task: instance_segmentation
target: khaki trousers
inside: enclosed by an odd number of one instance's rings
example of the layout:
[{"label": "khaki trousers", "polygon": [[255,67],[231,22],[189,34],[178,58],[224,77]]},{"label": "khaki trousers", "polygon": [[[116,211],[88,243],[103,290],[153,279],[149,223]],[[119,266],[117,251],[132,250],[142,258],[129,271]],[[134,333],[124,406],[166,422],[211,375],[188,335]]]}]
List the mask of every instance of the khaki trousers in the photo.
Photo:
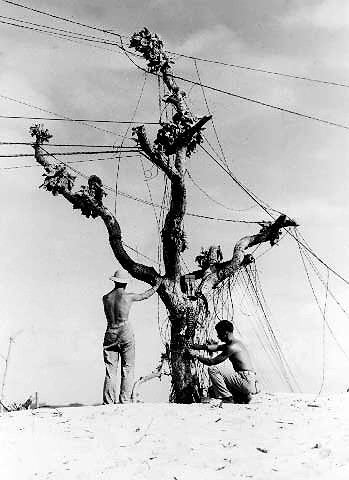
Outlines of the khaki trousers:
[{"label": "khaki trousers", "polygon": [[[128,403],[130,400],[134,379],[135,355],[135,343],[133,330],[129,323],[125,323],[117,327],[107,328],[104,338],[103,349],[103,354],[105,366],[105,378],[103,392],[103,404],[123,403]],[[119,360],[121,360],[121,382],[119,396],[116,388]]]},{"label": "khaki trousers", "polygon": [[220,364],[208,367],[208,372],[212,385],[212,387],[215,397],[220,399],[230,397],[232,396],[238,400],[253,394],[255,394],[259,391],[257,378],[256,377],[256,373],[252,371],[235,371],[230,361],[226,360]]}]

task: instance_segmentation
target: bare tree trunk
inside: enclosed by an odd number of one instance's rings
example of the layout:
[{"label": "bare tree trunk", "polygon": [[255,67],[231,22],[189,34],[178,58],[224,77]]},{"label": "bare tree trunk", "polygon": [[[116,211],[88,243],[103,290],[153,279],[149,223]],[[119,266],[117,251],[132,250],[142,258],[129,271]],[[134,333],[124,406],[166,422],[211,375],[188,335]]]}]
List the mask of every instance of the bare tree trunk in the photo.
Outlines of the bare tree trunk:
[{"label": "bare tree trunk", "polygon": [[171,326],[171,345],[170,343],[171,357],[172,385],[172,391],[171,400],[177,403],[187,403],[200,402],[200,396],[198,380],[192,372],[192,366],[190,361],[182,357],[187,344],[185,336],[186,322],[181,318],[179,319],[172,319]]},{"label": "bare tree trunk", "polygon": [[162,42],[157,35],[153,34],[145,28],[132,36],[130,46],[142,54],[148,63],[148,70],[160,76],[167,88],[169,94],[164,101],[172,105],[174,111],[171,121],[162,124],[153,146],[149,143],[144,126],[135,128],[138,145],[151,162],[161,168],[168,177],[171,183],[169,211],[166,216],[162,232],[164,267],[165,265],[165,277],[170,281],[159,290],[159,294],[167,307],[171,324],[171,339],[170,343],[172,379],[172,400],[179,403],[188,403],[197,400],[196,389],[196,380],[189,361],[182,358],[188,342],[187,325],[187,313],[190,308],[190,302],[186,294],[180,288],[182,272],[180,258],[183,251],[187,248],[183,222],[186,211],[186,187],[185,182],[186,160],[195,150],[202,140],[201,131],[204,125],[210,120],[211,116],[196,118],[188,109],[185,99],[186,95],[175,82],[170,64],[172,63],[164,49]]}]

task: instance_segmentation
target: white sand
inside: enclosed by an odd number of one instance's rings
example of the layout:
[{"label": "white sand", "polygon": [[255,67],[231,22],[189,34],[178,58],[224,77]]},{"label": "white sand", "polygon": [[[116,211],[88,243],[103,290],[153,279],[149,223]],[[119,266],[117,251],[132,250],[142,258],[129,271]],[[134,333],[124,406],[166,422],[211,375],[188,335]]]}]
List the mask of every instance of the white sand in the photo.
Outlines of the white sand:
[{"label": "white sand", "polygon": [[294,479],[308,480],[315,479],[349,479],[349,394],[319,398],[314,402],[314,396],[279,394],[263,394],[256,396],[250,405],[226,405],[222,408],[206,404],[185,405],[161,404],[138,404],[25,411],[2,414],[0,418],[0,476],[1,480],[44,479],[70,479],[171,480],[242,479],[249,478],[265,480]]}]

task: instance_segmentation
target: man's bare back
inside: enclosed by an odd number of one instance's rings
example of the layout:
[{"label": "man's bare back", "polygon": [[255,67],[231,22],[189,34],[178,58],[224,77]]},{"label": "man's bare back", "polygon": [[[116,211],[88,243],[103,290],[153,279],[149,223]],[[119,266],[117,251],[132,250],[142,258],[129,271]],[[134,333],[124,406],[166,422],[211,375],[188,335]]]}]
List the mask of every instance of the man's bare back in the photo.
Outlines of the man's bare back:
[{"label": "man's bare back", "polygon": [[161,282],[161,278],[159,278],[157,284],[153,287],[141,294],[133,293],[129,293],[125,291],[126,285],[115,283],[115,288],[111,291],[103,296],[103,302],[105,315],[107,320],[108,328],[116,327],[128,321],[130,309],[133,302],[145,300],[155,293]]},{"label": "man's bare back", "polygon": [[132,302],[131,295],[125,292],[124,289],[114,289],[102,297],[103,299],[104,310],[107,321],[108,327],[114,327],[128,321],[129,313]]},{"label": "man's bare back", "polygon": [[249,371],[253,370],[252,363],[248,352],[245,346],[241,341],[235,339],[230,343],[224,345],[222,353],[226,353],[229,359],[232,363],[234,370],[238,372],[241,371]]}]

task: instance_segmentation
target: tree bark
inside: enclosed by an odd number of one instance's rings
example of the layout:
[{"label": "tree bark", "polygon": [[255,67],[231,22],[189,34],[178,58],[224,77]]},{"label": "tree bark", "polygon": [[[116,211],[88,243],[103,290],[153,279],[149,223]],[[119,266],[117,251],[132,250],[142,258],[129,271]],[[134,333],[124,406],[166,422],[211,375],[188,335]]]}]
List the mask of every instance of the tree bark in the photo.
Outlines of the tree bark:
[{"label": "tree bark", "polygon": [[[287,218],[286,215],[280,215],[278,219],[274,222],[266,223],[258,234],[244,237],[239,240],[235,245],[231,260],[213,265],[203,273],[201,282],[198,288],[198,293],[204,294],[214,288],[215,288],[228,277],[232,277],[245,265],[253,261],[253,256],[246,256],[246,250],[251,247],[269,241],[273,247],[279,237],[281,228],[293,227],[297,226],[295,221]],[[198,276],[196,272],[194,273]]]},{"label": "tree bark", "polygon": [[172,398],[177,403],[186,403],[200,402],[200,387],[197,378],[193,374],[191,361],[182,357],[187,345],[185,336],[186,324],[185,319],[183,316],[177,319],[172,319],[171,324],[171,340],[170,347],[171,355],[172,389]]}]

